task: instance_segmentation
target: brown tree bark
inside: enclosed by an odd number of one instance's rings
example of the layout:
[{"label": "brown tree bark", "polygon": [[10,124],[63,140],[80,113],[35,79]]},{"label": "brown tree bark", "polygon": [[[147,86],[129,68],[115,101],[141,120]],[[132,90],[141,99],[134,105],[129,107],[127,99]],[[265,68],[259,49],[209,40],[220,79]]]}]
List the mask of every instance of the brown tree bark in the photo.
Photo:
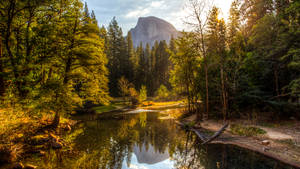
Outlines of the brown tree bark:
[{"label": "brown tree bark", "polygon": [[223,120],[226,121],[227,119],[226,120],[227,114],[227,103],[226,92],[225,88],[224,73],[223,67],[222,65],[220,70],[221,78],[221,84],[222,92],[221,90],[222,96],[222,102],[223,106],[222,110],[223,116]]},{"label": "brown tree bark", "polygon": [[[0,97],[4,95],[5,91],[5,83],[3,75],[0,75]],[[0,33],[0,73],[3,73],[4,72],[2,62],[3,55],[1,54],[3,54],[2,51],[2,37]]]},{"label": "brown tree bark", "polygon": [[206,90],[206,118],[208,118],[209,110],[209,94],[208,91],[209,93],[208,86],[208,68],[206,63],[205,65],[205,76]]},{"label": "brown tree bark", "polygon": [[[66,85],[67,85],[70,79],[69,80],[69,75],[68,75],[71,70],[72,61],[72,57],[70,56],[69,56],[66,63],[65,71],[65,75],[63,80],[63,84]],[[55,112],[55,116],[53,121],[51,125],[54,127],[57,127],[59,125],[60,119],[60,115],[59,111],[61,110],[58,110]],[[76,18],[73,29],[73,36],[75,36],[77,30],[78,22],[78,18]],[[70,50],[72,50],[74,48],[75,38],[73,38],[70,45]],[[59,97],[58,95],[57,97]]]}]

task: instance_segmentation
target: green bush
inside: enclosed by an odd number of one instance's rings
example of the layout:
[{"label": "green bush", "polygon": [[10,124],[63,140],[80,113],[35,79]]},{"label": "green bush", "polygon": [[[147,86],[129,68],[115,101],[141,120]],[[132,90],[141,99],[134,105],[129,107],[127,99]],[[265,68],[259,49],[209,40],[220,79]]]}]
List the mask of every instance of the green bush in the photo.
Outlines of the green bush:
[{"label": "green bush", "polygon": [[142,86],[139,93],[139,98],[140,102],[142,102],[146,100],[147,100],[147,91],[146,86],[142,85]]},{"label": "green bush", "polygon": [[266,134],[266,133],[267,132],[262,129],[255,127],[248,126],[244,126],[239,124],[232,124],[230,128],[231,133],[236,134],[242,136],[256,136]]},{"label": "green bush", "polygon": [[131,87],[132,88],[129,88],[130,97],[131,103],[133,106],[138,105],[140,103],[139,99],[139,95],[137,91],[136,92],[135,88]]},{"label": "green bush", "polygon": [[161,85],[157,91],[156,94],[156,99],[159,100],[167,100],[170,95],[170,93],[167,88],[163,85]]}]

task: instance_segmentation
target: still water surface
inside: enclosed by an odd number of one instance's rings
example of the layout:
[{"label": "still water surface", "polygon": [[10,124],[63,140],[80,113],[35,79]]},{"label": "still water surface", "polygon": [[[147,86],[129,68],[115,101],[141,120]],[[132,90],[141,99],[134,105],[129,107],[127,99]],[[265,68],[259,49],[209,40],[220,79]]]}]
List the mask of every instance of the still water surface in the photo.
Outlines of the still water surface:
[{"label": "still water surface", "polygon": [[65,169],[72,168],[111,169],[171,169],[175,168],[184,169],[271,169],[291,169],[293,168],[257,153],[234,146],[213,144],[202,146],[196,136],[192,133],[183,130],[175,124],[174,120],[164,118],[165,115],[158,112],[140,112],[99,117],[91,116],[79,117],[85,121],[77,127],[73,129],[74,131],[64,139],[72,144],[71,148],[66,151],[49,151],[45,157],[33,157],[27,161],[37,165],[41,168],[60,168]]}]

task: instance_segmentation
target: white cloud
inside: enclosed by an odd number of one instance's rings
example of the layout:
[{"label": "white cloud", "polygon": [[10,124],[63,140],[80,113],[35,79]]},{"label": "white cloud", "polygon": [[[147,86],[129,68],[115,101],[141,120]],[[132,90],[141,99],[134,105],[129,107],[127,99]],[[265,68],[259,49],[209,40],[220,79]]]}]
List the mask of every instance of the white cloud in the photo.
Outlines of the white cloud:
[{"label": "white cloud", "polygon": [[150,11],[150,10],[146,8],[147,9],[140,9],[133,11],[130,12],[125,15],[125,18],[135,18],[141,16],[143,16],[149,13]]},{"label": "white cloud", "polygon": [[154,8],[161,7],[164,3],[164,1],[153,1],[153,3],[152,1],[150,6]]}]

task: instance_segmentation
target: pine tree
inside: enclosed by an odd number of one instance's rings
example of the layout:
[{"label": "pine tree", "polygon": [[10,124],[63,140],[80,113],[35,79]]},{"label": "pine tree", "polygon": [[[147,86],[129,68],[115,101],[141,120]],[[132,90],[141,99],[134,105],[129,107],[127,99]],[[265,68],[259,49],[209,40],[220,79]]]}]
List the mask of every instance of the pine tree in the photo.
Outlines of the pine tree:
[{"label": "pine tree", "polygon": [[109,60],[108,64],[109,72],[109,86],[110,92],[112,96],[118,96],[118,89],[117,82],[123,75],[127,79],[129,79],[128,66],[128,64],[130,64],[128,56],[127,48],[127,44],[124,37],[123,36],[122,30],[119,26],[115,18],[116,17],[114,17],[109,25],[107,32],[108,37],[108,41],[107,39],[108,44],[107,55]]},{"label": "pine tree", "polygon": [[[220,78],[218,81],[220,85],[216,85],[220,87],[219,88],[220,94],[219,93],[222,103],[222,110],[224,119],[225,121],[227,116],[228,102],[228,97],[227,84],[225,84],[225,82],[227,78],[225,67],[227,61],[226,54],[226,28],[225,23],[223,19],[219,20],[218,16],[220,12],[219,8],[213,7],[209,17],[208,24],[208,32],[207,36],[208,48],[207,52],[208,51],[210,59],[210,64],[213,65],[218,65],[217,69],[219,70],[220,74],[219,73]],[[210,96],[214,96],[210,98],[216,98],[216,97],[212,88]],[[211,101],[215,102],[214,100]]]},{"label": "pine tree", "polygon": [[[106,66],[107,60],[104,54],[104,40],[100,38],[98,25],[91,22],[90,18],[84,17],[83,4],[78,0],[73,0],[57,2],[51,1],[31,1],[8,1],[1,4],[1,13],[8,13],[5,18],[1,18],[1,24],[0,33],[3,37],[0,44],[4,42],[6,49],[1,57],[5,56],[4,60],[11,63],[5,64],[2,71],[7,72],[6,78],[14,83],[10,85],[9,93],[4,94],[6,101],[19,103],[24,107],[29,106],[37,112],[41,111],[44,112],[55,111],[55,117],[52,126],[58,126],[60,114],[74,110],[74,106],[81,106],[88,100],[97,103],[106,103],[109,101],[107,84],[107,73]],[[11,99],[13,97],[19,100]]]}]

